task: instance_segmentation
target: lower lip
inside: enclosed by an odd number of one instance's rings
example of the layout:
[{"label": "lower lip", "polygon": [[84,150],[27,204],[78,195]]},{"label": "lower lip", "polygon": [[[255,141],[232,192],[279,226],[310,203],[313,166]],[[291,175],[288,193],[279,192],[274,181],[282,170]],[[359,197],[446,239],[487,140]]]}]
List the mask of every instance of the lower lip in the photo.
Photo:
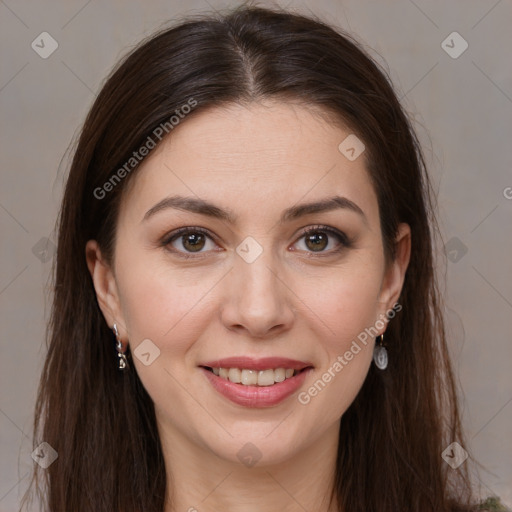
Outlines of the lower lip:
[{"label": "lower lip", "polygon": [[235,383],[215,375],[214,373],[202,367],[201,369],[211,384],[218,392],[233,402],[241,406],[255,408],[270,407],[276,405],[294,393],[304,382],[306,376],[312,368],[308,368],[302,371],[298,374],[279,383],[274,384],[270,386],[249,386]]}]

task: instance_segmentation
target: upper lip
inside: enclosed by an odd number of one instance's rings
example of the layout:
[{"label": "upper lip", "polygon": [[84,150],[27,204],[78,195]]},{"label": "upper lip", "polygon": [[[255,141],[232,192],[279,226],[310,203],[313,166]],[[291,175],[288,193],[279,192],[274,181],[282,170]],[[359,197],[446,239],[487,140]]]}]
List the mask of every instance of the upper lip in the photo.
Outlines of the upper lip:
[{"label": "upper lip", "polygon": [[282,368],[300,370],[312,366],[311,363],[282,357],[269,357],[256,359],[244,356],[236,356],[234,357],[224,358],[210,361],[200,364],[199,366],[214,368],[234,368],[254,370],[262,370]]}]

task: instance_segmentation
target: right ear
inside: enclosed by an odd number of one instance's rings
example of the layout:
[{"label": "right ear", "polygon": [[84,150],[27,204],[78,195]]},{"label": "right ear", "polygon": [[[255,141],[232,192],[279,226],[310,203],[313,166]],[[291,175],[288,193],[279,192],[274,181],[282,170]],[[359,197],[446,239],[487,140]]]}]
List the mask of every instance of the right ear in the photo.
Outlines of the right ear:
[{"label": "right ear", "polygon": [[[120,305],[119,295],[113,271],[103,258],[98,243],[94,240],[89,240],[86,245],[85,253],[87,265],[92,278],[98,303],[108,325],[111,328],[115,322],[123,331],[125,324]],[[126,333],[122,333],[121,337],[126,336]]]}]

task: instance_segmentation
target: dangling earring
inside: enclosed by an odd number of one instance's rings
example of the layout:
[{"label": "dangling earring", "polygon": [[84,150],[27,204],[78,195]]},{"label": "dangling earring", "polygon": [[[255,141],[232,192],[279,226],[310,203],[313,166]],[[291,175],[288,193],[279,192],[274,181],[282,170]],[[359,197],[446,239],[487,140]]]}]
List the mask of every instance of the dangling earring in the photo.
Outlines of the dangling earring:
[{"label": "dangling earring", "polygon": [[383,340],[384,336],[382,333],[380,336],[379,344],[376,343],[374,350],[373,356],[373,360],[376,366],[381,370],[385,370],[388,365],[388,356],[387,351],[383,344]]},{"label": "dangling earring", "polygon": [[119,336],[119,332],[118,331],[117,326],[114,322],[113,328],[116,338],[116,347],[118,354],[119,362],[118,369],[122,371],[129,369],[129,366],[127,358],[123,351],[123,346]]}]

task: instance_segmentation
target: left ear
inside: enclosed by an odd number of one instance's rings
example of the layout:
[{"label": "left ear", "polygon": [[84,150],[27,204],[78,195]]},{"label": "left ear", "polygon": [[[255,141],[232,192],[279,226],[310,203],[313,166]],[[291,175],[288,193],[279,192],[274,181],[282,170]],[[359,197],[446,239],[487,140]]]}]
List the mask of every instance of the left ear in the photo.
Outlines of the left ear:
[{"label": "left ear", "polygon": [[410,226],[405,223],[399,223],[396,239],[396,255],[394,260],[389,265],[383,280],[378,302],[383,308],[380,312],[383,315],[389,310],[393,308],[399,297],[403,286],[406,271],[409,263],[411,250],[411,233]]}]

